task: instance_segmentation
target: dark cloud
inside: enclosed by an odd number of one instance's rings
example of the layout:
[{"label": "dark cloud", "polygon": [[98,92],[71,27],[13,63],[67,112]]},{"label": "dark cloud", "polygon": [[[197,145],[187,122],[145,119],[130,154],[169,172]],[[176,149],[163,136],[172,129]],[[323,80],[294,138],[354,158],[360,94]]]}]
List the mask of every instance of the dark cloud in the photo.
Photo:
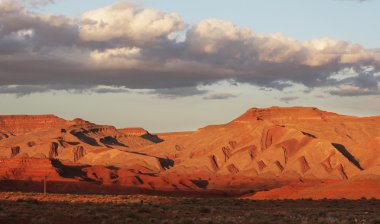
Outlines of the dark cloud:
[{"label": "dark cloud", "polygon": [[128,93],[131,91],[125,88],[106,86],[91,86],[87,85],[83,86],[76,86],[68,85],[70,86],[62,85],[9,85],[7,86],[0,86],[0,94],[13,94],[19,97],[25,96],[34,93],[43,93],[53,91],[60,91],[64,90],[70,93],[79,94],[77,93],[83,94],[87,93],[88,94],[96,93],[100,94],[109,93]]},{"label": "dark cloud", "polygon": [[237,95],[229,93],[211,93],[213,94],[209,94],[203,97],[203,99],[210,100],[223,100],[232,98],[236,98],[237,96]]},{"label": "dark cloud", "polygon": [[340,81],[340,86],[334,90],[330,91],[330,94],[334,95],[343,96],[352,96],[375,95],[380,95],[380,87],[379,89],[380,76],[376,76],[372,70],[370,71],[358,71],[359,74],[357,76],[344,79]]},{"label": "dark cloud", "polygon": [[174,88],[158,89],[148,92],[150,94],[156,95],[161,98],[176,99],[174,98],[185,97],[200,95],[206,94],[209,91],[199,89],[196,87],[185,87],[181,88]]},{"label": "dark cloud", "polygon": [[76,47],[82,43],[79,37],[79,27],[74,20],[61,16],[43,15],[27,11],[20,3],[11,1],[0,2],[0,12],[2,15],[0,18],[0,56],[5,55],[27,54],[31,57],[36,58],[50,54],[54,52],[63,50],[63,48]]},{"label": "dark cloud", "polygon": [[107,93],[129,93],[130,91],[129,89],[117,87],[111,88],[113,87],[108,86],[106,87],[98,87],[91,89],[89,89],[90,93],[96,93],[100,94]]},{"label": "dark cloud", "polygon": [[31,93],[40,93],[47,92],[51,90],[51,88],[47,88],[46,86],[38,86],[24,85],[22,86],[0,86],[0,94],[5,94],[3,93],[10,94],[14,94],[18,97],[28,95]]},{"label": "dark cloud", "polygon": [[[250,30],[238,27],[227,21],[209,19],[194,25],[185,30],[186,24],[178,15],[144,8],[125,3],[119,3],[112,6],[85,13],[81,20],[60,16],[45,15],[31,11],[15,1],[0,1],[0,79],[1,93],[21,94],[61,89],[81,91],[99,86],[112,86],[108,91],[97,89],[98,93],[113,91],[123,91],[127,89],[147,89],[161,97],[173,98],[180,96],[204,95],[208,92],[197,87],[201,85],[208,85],[224,80],[231,80],[237,83],[247,83],[267,89],[283,89],[299,84],[311,89],[316,88],[331,88],[339,86],[347,91],[347,85],[369,90],[357,94],[376,94],[379,79],[376,75],[380,70],[380,58],[378,50],[365,49],[359,45],[331,39],[322,39],[300,42],[279,34],[264,35],[254,33]],[[342,79],[335,78],[335,74],[340,74],[349,69],[356,70],[356,76],[346,76]],[[330,94],[342,95],[337,88]],[[362,73],[368,68],[373,69],[371,74]]]},{"label": "dark cloud", "polygon": [[280,97],[279,100],[288,104],[289,103],[292,101],[299,99],[299,97],[293,96],[287,96],[285,97]]}]

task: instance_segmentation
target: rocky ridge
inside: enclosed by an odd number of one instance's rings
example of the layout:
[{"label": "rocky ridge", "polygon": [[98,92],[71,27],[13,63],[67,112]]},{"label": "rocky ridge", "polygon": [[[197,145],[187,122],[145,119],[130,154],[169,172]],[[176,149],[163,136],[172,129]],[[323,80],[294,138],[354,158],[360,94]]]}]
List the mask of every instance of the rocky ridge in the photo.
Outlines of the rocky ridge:
[{"label": "rocky ridge", "polygon": [[[141,128],[116,129],[112,126],[98,125],[79,119],[68,121],[50,115],[33,117],[29,120],[24,117],[0,116],[0,153],[3,163],[0,168],[0,177],[15,180],[34,178],[41,175],[40,171],[29,171],[28,165],[20,165],[25,172],[17,171],[17,175],[11,175],[7,167],[13,169],[22,163],[12,161],[27,161],[23,164],[33,164],[36,160],[51,164],[47,170],[57,170],[53,180],[75,181],[80,180],[110,186],[142,189],[157,192],[211,192],[217,194],[233,195],[256,199],[280,198],[287,194],[289,198],[305,197],[320,198],[333,196],[344,190],[346,198],[363,196],[380,197],[376,187],[380,179],[380,117],[368,117],[364,118],[340,115],[315,108],[294,107],[288,108],[272,107],[274,108],[252,108],[236,119],[226,124],[208,126],[193,132],[173,133],[153,135]],[[374,186],[363,192],[363,186]]]}]

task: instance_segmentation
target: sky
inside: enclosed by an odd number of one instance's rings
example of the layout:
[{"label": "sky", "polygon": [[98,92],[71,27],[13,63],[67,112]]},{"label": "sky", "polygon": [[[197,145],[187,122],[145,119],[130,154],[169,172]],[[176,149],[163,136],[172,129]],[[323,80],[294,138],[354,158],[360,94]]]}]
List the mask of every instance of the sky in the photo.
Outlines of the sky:
[{"label": "sky", "polygon": [[214,0],[203,1],[147,0],[123,1],[99,0],[84,1],[64,0],[0,0],[0,114],[54,114],[69,120],[78,117],[97,123],[114,125],[118,127],[143,127],[152,132],[195,130],[209,124],[226,123],[253,107],[290,106],[310,106],[339,113],[360,116],[380,115],[380,32],[378,28],[380,0],[280,0],[252,1],[236,0],[232,1]]}]

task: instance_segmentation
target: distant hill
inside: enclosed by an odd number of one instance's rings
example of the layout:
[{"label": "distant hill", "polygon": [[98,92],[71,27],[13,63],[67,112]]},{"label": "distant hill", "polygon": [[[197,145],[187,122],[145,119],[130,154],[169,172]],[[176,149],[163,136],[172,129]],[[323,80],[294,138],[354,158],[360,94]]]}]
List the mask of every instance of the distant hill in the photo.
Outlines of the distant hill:
[{"label": "distant hill", "polygon": [[298,198],[341,198],[380,197],[380,127],[380,117],[357,117],[341,115],[306,107],[293,107],[287,108],[274,107],[270,108],[252,108],[236,119],[226,124],[208,126],[193,132],[151,134],[143,128],[133,128],[117,129],[112,126],[98,125],[79,119],[68,121],[52,115],[28,116],[0,116],[0,178],[7,182],[0,182],[0,189],[9,189],[10,185],[23,191],[21,181],[39,181],[46,175],[51,182],[64,183],[67,189],[70,184],[78,186],[79,191],[88,192],[92,186],[99,191],[125,193],[130,189],[136,191],[175,194],[229,195],[255,199]]}]

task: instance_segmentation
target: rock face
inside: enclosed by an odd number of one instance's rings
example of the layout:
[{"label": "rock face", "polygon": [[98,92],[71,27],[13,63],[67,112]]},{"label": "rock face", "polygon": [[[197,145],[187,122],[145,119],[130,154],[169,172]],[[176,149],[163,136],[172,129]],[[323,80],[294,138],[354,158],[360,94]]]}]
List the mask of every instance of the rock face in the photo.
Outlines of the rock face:
[{"label": "rock face", "polygon": [[149,133],[148,132],[148,131],[142,128],[126,128],[118,130],[129,136],[141,136]]},{"label": "rock face", "polygon": [[9,132],[8,134],[4,132],[0,131],[0,140],[4,139],[9,138]]},{"label": "rock face", "polygon": [[[69,181],[81,180],[109,185],[156,191],[207,193],[219,193],[257,199],[274,198],[293,198],[310,197],[314,198],[333,197],[359,198],[367,196],[380,198],[380,191],[376,190],[380,179],[380,117],[371,117],[363,118],[341,115],[312,108],[295,107],[289,108],[272,107],[263,109],[255,108],[249,110],[241,116],[227,124],[207,126],[194,132],[172,133],[153,135],[141,128],[117,129],[111,126],[98,125],[79,119],[71,121],[60,121],[54,125],[48,122],[35,128],[23,128],[22,122],[18,124],[18,129],[3,128],[3,133],[13,133],[0,139],[0,156],[9,164],[19,164],[11,161],[30,157],[31,164],[36,157],[50,161],[60,177]],[[27,173],[23,176],[34,176],[33,172]],[[16,124],[8,118],[7,124]],[[26,127],[33,122],[28,121]]]},{"label": "rock face", "polygon": [[146,130],[142,128],[126,128],[118,130],[128,136],[141,137],[147,140],[151,141],[155,143],[159,143],[163,141],[159,136],[151,134]]},{"label": "rock face", "polygon": [[79,147],[75,147],[73,150],[74,158],[74,162],[75,162],[82,158],[82,156],[83,158],[85,154],[85,150],[83,146],[77,146]]},{"label": "rock face", "polygon": [[54,142],[52,142],[50,148],[49,154],[49,158],[53,158],[58,157],[59,153],[58,152],[58,143]]},{"label": "rock face", "polygon": [[[97,125],[81,119],[75,119],[72,121],[67,121],[52,115],[42,115],[40,116],[0,116],[1,126],[4,133],[7,132],[11,133],[0,140],[0,157],[9,158],[17,157],[21,153],[30,157],[47,158],[71,161],[72,162],[79,162],[84,156],[86,161],[97,161],[93,163],[105,165],[114,163],[107,156],[119,153],[123,154],[123,152],[132,148],[141,147],[157,143],[151,139],[147,138],[150,134],[146,131],[138,131],[145,134],[141,137],[136,130],[131,134],[127,134],[119,130],[112,126],[102,125]],[[140,155],[140,157],[145,157],[151,160],[151,157]]]},{"label": "rock face", "polygon": [[16,147],[11,147],[11,156],[10,157],[12,158],[16,156],[20,153],[21,150],[19,146],[14,146]]},{"label": "rock face", "polygon": [[65,179],[61,177],[55,167],[53,166],[51,161],[47,159],[29,158],[16,158],[12,159],[0,159],[0,178],[3,180],[37,180],[35,181],[43,180],[46,175],[50,180],[55,180],[64,181]]},{"label": "rock face", "polygon": [[14,135],[21,135],[39,129],[47,129],[64,125],[68,122],[54,115],[34,115],[30,116],[26,115],[11,115],[7,116],[2,115],[4,116],[0,116],[0,131],[6,131]]},{"label": "rock face", "polygon": [[300,122],[319,122],[328,120],[343,119],[347,120],[348,119],[355,119],[355,117],[346,116],[340,115],[333,113],[320,110],[316,108],[294,107],[287,108],[277,107],[270,108],[253,108],[249,110],[241,116],[233,121],[238,122],[242,122],[246,121],[249,122],[255,119],[258,120],[268,120],[277,123]]}]

